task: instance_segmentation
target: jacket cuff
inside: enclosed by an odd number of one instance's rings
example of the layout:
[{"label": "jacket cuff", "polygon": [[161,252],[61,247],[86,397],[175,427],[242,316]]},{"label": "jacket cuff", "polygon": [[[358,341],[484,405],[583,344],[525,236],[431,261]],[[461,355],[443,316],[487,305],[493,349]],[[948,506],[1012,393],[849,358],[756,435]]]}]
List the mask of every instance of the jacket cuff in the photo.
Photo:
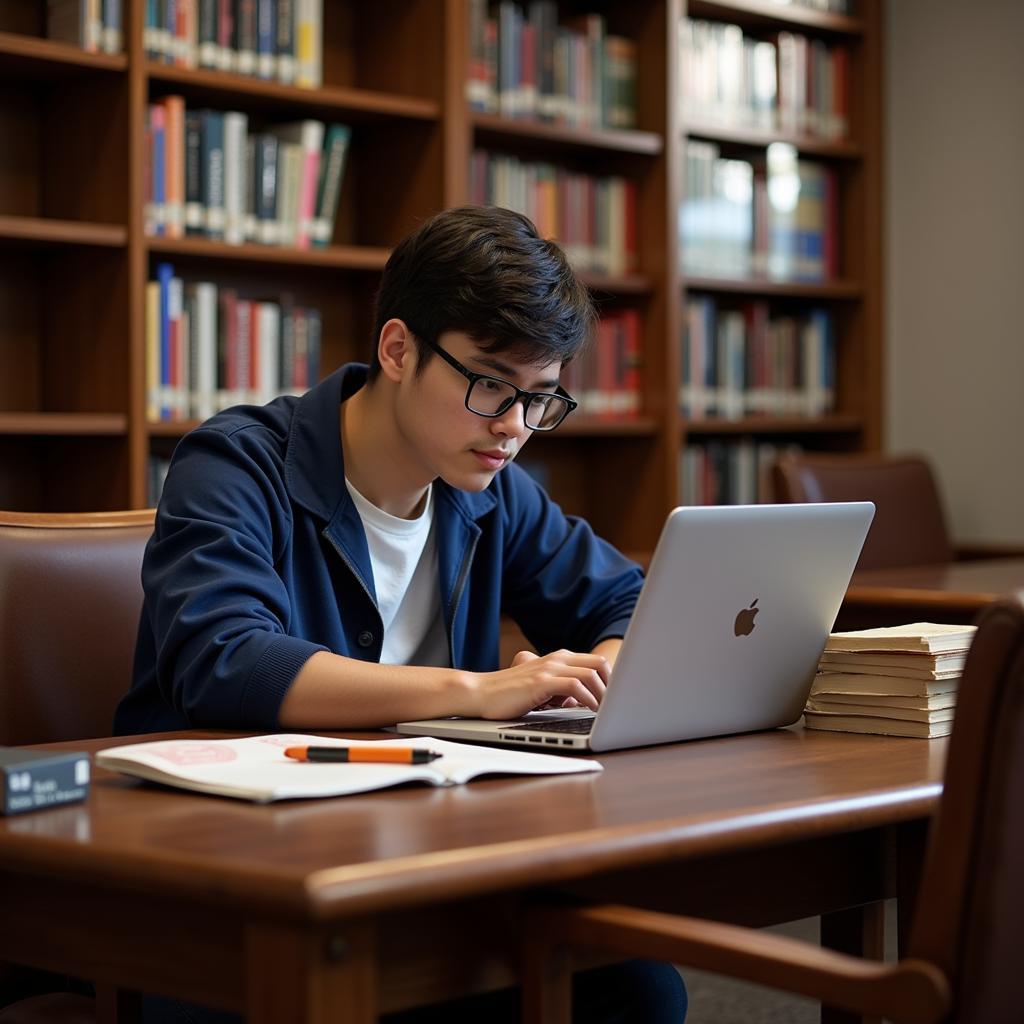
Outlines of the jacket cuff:
[{"label": "jacket cuff", "polygon": [[281,635],[268,645],[253,668],[242,697],[241,708],[242,719],[247,728],[277,728],[280,705],[295,678],[307,660],[314,654],[328,648],[296,637]]}]

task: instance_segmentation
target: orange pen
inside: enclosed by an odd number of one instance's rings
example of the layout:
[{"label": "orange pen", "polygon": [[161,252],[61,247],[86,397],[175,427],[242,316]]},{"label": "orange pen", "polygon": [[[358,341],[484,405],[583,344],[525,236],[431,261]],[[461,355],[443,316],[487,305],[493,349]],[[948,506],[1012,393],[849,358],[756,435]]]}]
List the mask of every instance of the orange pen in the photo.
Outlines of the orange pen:
[{"label": "orange pen", "polygon": [[391,747],[375,744],[364,746],[342,747],[325,746],[293,747],[285,749],[285,756],[296,760],[310,762],[423,764],[441,758],[441,753],[423,749]]}]

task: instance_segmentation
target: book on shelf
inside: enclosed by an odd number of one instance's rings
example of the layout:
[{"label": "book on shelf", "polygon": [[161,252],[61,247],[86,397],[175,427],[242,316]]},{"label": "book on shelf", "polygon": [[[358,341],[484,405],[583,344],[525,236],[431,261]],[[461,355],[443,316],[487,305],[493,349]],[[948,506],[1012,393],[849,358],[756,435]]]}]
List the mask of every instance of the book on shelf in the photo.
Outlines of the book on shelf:
[{"label": "book on shelf", "polygon": [[690,294],[686,302],[682,346],[682,378],[679,396],[681,412],[693,421],[708,418],[738,419],[749,416],[824,416],[833,410],[835,401],[836,332],[832,313],[822,308],[812,308],[799,315],[771,316],[767,302],[756,301],[724,309],[713,297]]},{"label": "book on shelf", "polygon": [[471,110],[514,118],[535,119],[555,124],[592,128],[634,128],[636,121],[636,44],[630,39],[608,33],[604,17],[597,13],[582,14],[560,23],[558,4],[552,0],[533,0],[526,6],[505,0],[490,8],[486,0],[469,0],[469,59],[466,98]]},{"label": "book on shelf", "polygon": [[561,775],[602,771],[598,761],[522,751],[504,750],[429,738],[372,741],[374,746],[431,750],[443,756],[427,764],[351,763],[313,763],[294,760],[284,755],[285,748],[315,746],[347,748],[358,744],[352,741],[308,735],[280,734],[221,740],[160,740],[107,748],[95,754],[95,766],[153,782],[197,792],[264,803],[284,799],[317,798],[357,794],[414,782],[438,786],[463,784],[485,775]]},{"label": "book on shelf", "polygon": [[635,271],[638,259],[637,238],[637,196],[635,182],[619,175],[599,176],[574,172],[547,162],[530,162],[477,149],[471,156],[469,201],[476,205],[496,205],[516,210],[531,219],[543,237],[557,240],[576,270],[621,275]]},{"label": "book on shelf", "polygon": [[[952,729],[962,665],[957,670],[948,667],[951,654],[964,659],[977,627],[918,622],[904,625],[830,634],[805,710],[805,724],[810,728],[927,737],[947,735]],[[857,671],[858,658],[869,659],[864,672]],[[839,672],[835,661],[827,660],[829,656],[840,656]],[[947,659],[944,669],[936,667],[942,658]]]},{"label": "book on shelf", "polygon": [[835,169],[818,162],[800,159],[795,148],[785,143],[770,143],[762,160],[724,159],[717,143],[688,139],[684,147],[683,196],[679,218],[679,237],[684,271],[692,275],[733,279],[760,278],[783,281],[821,282],[839,275],[838,180]]},{"label": "book on shelf", "polygon": [[348,126],[312,120],[270,126],[264,131],[253,130],[247,113],[187,108],[181,96],[167,96],[148,106],[146,124],[144,231],[150,236],[204,237],[233,244],[256,243],[301,248],[331,244],[351,135]]},{"label": "book on shelf", "polygon": [[848,90],[849,57],[847,47],[789,31],[778,32],[768,38],[746,35],[738,24],[682,18],[679,33],[681,80],[681,107],[684,119],[707,125],[798,133],[830,140],[845,138],[849,131]]},{"label": "book on shelf", "polygon": [[95,53],[118,54],[123,51],[123,0],[46,0],[46,30],[47,38],[69,43],[89,52]]},{"label": "book on shelf", "polygon": [[205,419],[224,408],[241,403],[263,404],[282,394],[301,394],[318,380],[321,346],[321,317],[318,310],[295,304],[289,295],[281,296],[275,301],[246,299],[230,288],[220,288],[213,282],[185,282],[175,275],[171,264],[159,263],[156,280],[148,284],[145,293],[145,362],[147,418],[152,422]]},{"label": "book on shelf", "polygon": [[745,438],[736,441],[712,439],[698,443],[689,443],[684,447],[679,459],[680,491],[683,505],[744,504],[766,503],[772,500],[770,467],[783,451],[800,452],[799,446],[793,445],[780,446],[769,442],[758,442]]},{"label": "book on shelf", "polygon": [[909,624],[854,631],[831,633],[824,650],[829,653],[849,653],[861,651],[915,653],[934,655],[955,652],[967,652],[976,632],[976,626],[940,623],[917,622]]},{"label": "book on shelf", "polygon": [[[179,67],[223,71],[317,89],[322,83],[322,36],[323,0],[146,0],[144,10],[143,47],[149,59]],[[103,0],[103,6],[117,6],[121,0]],[[101,0],[80,0],[84,4],[99,4]]]},{"label": "book on shelf", "polygon": [[633,308],[605,312],[598,323],[594,347],[567,365],[562,376],[562,385],[579,404],[577,414],[629,418],[638,415],[641,405],[641,328],[639,312]]}]

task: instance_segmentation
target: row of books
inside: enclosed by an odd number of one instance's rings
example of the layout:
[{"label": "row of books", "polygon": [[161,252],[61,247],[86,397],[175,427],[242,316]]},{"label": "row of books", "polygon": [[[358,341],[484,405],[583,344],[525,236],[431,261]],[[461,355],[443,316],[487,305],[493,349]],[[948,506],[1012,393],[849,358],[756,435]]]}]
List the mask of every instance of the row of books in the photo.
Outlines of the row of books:
[{"label": "row of books", "polygon": [[182,96],[167,96],[147,107],[145,233],[171,237],[200,236],[236,244],[254,242],[305,249],[330,245],[352,132],[347,126],[308,120],[273,126],[262,132],[250,132],[246,113],[187,108]]},{"label": "row of books", "polygon": [[150,59],[183,67],[226,71],[308,88],[318,88],[322,83],[322,38],[323,0],[145,0],[143,47]]},{"label": "row of books", "polygon": [[731,278],[766,277],[778,280],[816,282],[839,276],[838,201],[838,181],[835,169],[820,163],[798,159],[795,147],[778,142],[767,147],[764,163],[722,158],[715,143],[691,140],[685,146],[684,173],[684,198],[680,212],[680,241],[684,270],[691,274]]},{"label": "row of books", "polygon": [[785,452],[800,452],[799,447],[794,445],[781,446],[768,442],[756,442],[748,438],[735,440],[715,440],[686,444],[680,457],[680,492],[682,505],[714,505],[766,503],[774,500],[770,476],[770,469],[775,460]]},{"label": "row of books", "polygon": [[321,317],[318,310],[295,305],[286,295],[272,301],[245,299],[232,288],[220,288],[212,282],[184,282],[167,262],[157,265],[157,279],[147,283],[145,294],[145,335],[147,418],[152,421],[177,421],[206,418],[221,409],[241,403],[266,403],[281,394],[302,393],[318,379],[321,347]]},{"label": "row of books", "polygon": [[680,405],[684,415],[697,420],[708,417],[737,419],[752,415],[824,416],[835,408],[836,334],[833,315],[827,309],[813,308],[799,315],[772,316],[767,302],[759,301],[744,303],[738,308],[721,309],[712,297],[691,296],[686,304],[683,342]]},{"label": "row of books", "polygon": [[771,40],[745,36],[739,25],[682,19],[680,27],[681,106],[685,118],[720,125],[795,132],[833,140],[846,137],[849,127],[849,53],[843,45],[832,45],[791,32],[777,32]]},{"label": "row of books", "polygon": [[826,644],[804,713],[805,726],[816,729],[925,738],[944,736],[952,731],[960,680],[976,630],[975,626],[920,622],[903,625],[832,634]]},{"label": "row of books", "polygon": [[528,118],[581,127],[633,128],[636,121],[636,46],[632,40],[607,33],[604,16],[587,13],[560,24],[558,6],[554,0],[531,0],[527,9],[510,0],[488,5],[487,0],[469,0],[470,26],[470,56],[466,95],[471,109],[516,118]]},{"label": "row of books", "polygon": [[598,323],[594,346],[567,366],[561,376],[563,386],[579,404],[576,414],[619,417],[631,417],[639,413],[641,406],[641,324],[639,312],[633,308],[605,312]]},{"label": "row of books", "polygon": [[123,0],[47,0],[46,11],[46,32],[48,38],[69,43],[89,52],[117,54],[123,51]]},{"label": "row of books", "polygon": [[619,275],[635,271],[637,263],[637,199],[635,182],[620,176],[599,176],[574,172],[547,162],[527,162],[514,157],[477,150],[471,156],[469,190],[470,202],[479,205],[496,205],[521,212],[532,220],[543,237],[557,239],[575,268],[579,270]]}]

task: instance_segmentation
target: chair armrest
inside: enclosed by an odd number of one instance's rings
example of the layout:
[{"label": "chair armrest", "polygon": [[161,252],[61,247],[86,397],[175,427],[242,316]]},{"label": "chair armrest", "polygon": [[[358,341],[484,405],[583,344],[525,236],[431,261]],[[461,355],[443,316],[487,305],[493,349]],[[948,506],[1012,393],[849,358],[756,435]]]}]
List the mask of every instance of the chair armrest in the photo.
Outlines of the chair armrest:
[{"label": "chair armrest", "polygon": [[979,543],[956,544],[954,548],[954,554],[957,561],[966,561],[1005,558],[1024,558],[1024,544],[994,543]]},{"label": "chair armrest", "polygon": [[548,947],[571,946],[602,949],[634,957],[652,958],[714,972],[821,1000],[829,1005],[910,1024],[935,1024],[947,1015],[951,1000],[948,982],[938,967],[923,961],[905,960],[892,965],[869,961],[813,946],[804,942],[743,927],[615,905],[582,908],[541,907],[532,911],[526,934],[528,944],[540,937]]}]

